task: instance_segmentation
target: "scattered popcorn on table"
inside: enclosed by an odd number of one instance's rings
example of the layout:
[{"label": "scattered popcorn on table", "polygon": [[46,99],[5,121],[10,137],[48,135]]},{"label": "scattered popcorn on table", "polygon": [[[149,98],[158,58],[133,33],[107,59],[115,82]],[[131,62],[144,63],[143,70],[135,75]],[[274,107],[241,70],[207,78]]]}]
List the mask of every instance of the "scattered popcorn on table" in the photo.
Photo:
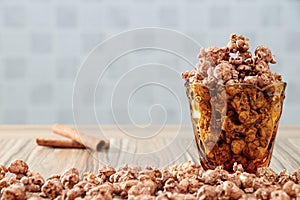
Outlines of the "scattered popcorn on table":
[{"label": "scattered popcorn on table", "polygon": [[[213,170],[205,170],[199,165],[189,161],[178,165],[174,165],[160,170],[155,168],[149,167],[143,169],[139,167],[130,167],[127,165],[118,169],[108,166],[103,166],[99,169],[98,174],[87,172],[80,176],[79,171],[75,168],[68,169],[61,175],[54,175],[44,180],[44,179],[38,172],[31,172],[27,167],[27,172],[20,180],[16,179],[12,181],[8,178],[9,174],[0,178],[0,200],[14,199],[18,200],[29,199],[67,199],[71,200],[88,199],[103,199],[107,200],[119,197],[126,199],[139,200],[147,199],[160,200],[183,199],[242,199],[295,199],[300,196],[299,169],[292,174],[290,174],[285,170],[278,174],[268,167],[259,168],[256,174],[246,173],[240,164],[234,164],[234,168],[232,174],[219,166]],[[27,165],[24,161],[18,160],[13,163],[22,163],[22,166]],[[5,169],[4,164],[1,168]]]}]

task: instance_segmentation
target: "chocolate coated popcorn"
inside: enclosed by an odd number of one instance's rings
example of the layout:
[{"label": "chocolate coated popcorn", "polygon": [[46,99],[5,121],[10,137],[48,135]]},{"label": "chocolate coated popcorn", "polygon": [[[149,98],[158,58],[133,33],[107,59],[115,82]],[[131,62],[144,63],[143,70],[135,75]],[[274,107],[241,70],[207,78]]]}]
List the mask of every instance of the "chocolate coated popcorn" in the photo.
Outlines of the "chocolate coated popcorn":
[{"label": "chocolate coated popcorn", "polygon": [[249,172],[256,172],[257,168],[269,165],[279,120],[281,115],[283,101],[285,97],[284,93],[286,85],[282,80],[281,75],[271,72],[269,65],[276,62],[269,48],[262,46],[257,47],[253,57],[249,49],[249,44],[248,39],[241,35],[231,34],[229,43],[226,47],[220,48],[214,46],[206,49],[201,49],[199,56],[199,62],[191,72],[186,71],[181,75],[186,81],[187,95],[189,99],[193,127],[200,157],[201,164],[207,169],[213,169],[217,166],[222,165],[226,170],[231,170],[235,162],[242,164],[245,170]]},{"label": "chocolate coated popcorn", "polygon": [[200,49],[199,60],[196,66],[192,71],[187,71],[182,74],[182,78],[191,83],[197,82],[210,87],[214,87],[217,82],[221,82],[225,85],[228,85],[236,83],[245,83],[257,86],[261,88],[265,87],[273,83],[281,82],[281,75],[276,73],[272,73],[268,64],[275,64],[276,62],[270,49],[265,46],[258,46],[255,50],[253,57],[252,54],[249,50],[249,39],[241,35],[231,34],[229,43],[224,48],[219,48],[215,46],[205,49]]},{"label": "chocolate coated popcorn", "polygon": [[205,170],[199,165],[189,161],[178,165],[173,165],[168,168],[160,169],[149,167],[143,169],[139,167],[130,167],[127,165],[118,169],[108,166],[102,166],[99,170],[99,176],[92,172],[85,172],[82,177],[76,168],[67,169],[62,175],[51,175],[44,183],[44,178],[38,173],[29,171],[19,180],[14,177],[9,178],[7,174],[0,182],[0,200],[14,199],[21,200],[29,199],[82,200],[104,199],[107,200],[113,199],[152,200],[163,200],[186,199],[192,200],[201,199],[212,199],[216,200],[233,199],[241,199],[246,200],[253,199],[295,199],[299,198],[300,192],[300,185],[298,182],[298,170],[291,174],[284,170],[278,174],[268,167],[258,168],[256,174],[245,172],[241,164],[234,163],[232,173],[231,173],[219,166],[214,169]]}]

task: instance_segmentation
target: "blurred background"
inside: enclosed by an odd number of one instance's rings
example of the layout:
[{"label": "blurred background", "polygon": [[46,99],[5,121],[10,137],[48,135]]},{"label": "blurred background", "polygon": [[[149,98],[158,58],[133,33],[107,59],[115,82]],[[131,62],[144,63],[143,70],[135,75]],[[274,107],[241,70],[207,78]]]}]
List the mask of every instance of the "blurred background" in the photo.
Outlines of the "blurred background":
[{"label": "blurred background", "polygon": [[[249,38],[253,50],[258,45],[263,44],[270,47],[274,54],[278,63],[272,67],[273,71],[282,73],[284,81],[288,83],[286,98],[281,124],[300,124],[299,114],[300,110],[299,100],[300,96],[300,80],[299,76],[300,70],[300,0],[237,0],[221,1],[199,0],[167,0],[163,1],[155,0],[150,1],[144,0],[67,0],[63,1],[55,0],[29,0],[25,1],[17,0],[0,0],[0,124],[32,124],[73,123],[72,104],[72,97],[73,85],[77,71],[84,59],[95,46],[104,40],[123,31],[135,28],[148,27],[162,27],[177,30],[193,38],[205,47],[213,45],[220,46],[226,45],[230,34],[234,32],[242,34]],[[148,96],[157,96],[153,90],[151,94],[140,95],[139,108],[147,107],[157,99]],[[169,118],[168,123],[178,123],[171,117],[181,114],[177,111],[178,106],[169,101],[168,106]],[[174,67],[180,63],[170,59],[167,64]],[[135,61],[129,57],[123,64],[132,65]],[[99,106],[105,108],[110,106],[108,101]],[[103,123],[113,123],[112,119],[108,117]],[[107,79],[107,84],[113,84],[114,79]],[[106,109],[101,109],[105,116]],[[106,96],[105,89],[101,95]],[[185,121],[189,124],[189,118]]]}]

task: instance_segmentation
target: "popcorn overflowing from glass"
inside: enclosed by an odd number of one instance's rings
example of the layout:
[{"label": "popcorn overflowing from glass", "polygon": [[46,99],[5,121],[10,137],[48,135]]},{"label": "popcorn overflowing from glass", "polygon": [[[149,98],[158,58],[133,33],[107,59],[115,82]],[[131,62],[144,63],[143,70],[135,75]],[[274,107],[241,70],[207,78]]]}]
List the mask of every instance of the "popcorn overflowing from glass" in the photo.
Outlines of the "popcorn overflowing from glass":
[{"label": "popcorn overflowing from glass", "polygon": [[199,56],[199,61],[193,70],[182,73],[182,78],[186,80],[187,95],[189,99],[193,127],[196,141],[202,166],[207,169],[213,169],[218,166],[222,166],[227,170],[232,170],[233,164],[236,162],[243,165],[244,169],[249,172],[256,172],[259,167],[269,166],[277,131],[279,121],[282,111],[282,107],[285,96],[285,91],[286,83],[282,81],[281,75],[276,73],[272,73],[268,64],[275,64],[276,62],[269,48],[265,46],[260,46],[256,48],[253,56],[249,49],[248,39],[241,35],[231,34],[229,43],[225,47],[221,48],[213,46],[206,49],[201,49]]}]

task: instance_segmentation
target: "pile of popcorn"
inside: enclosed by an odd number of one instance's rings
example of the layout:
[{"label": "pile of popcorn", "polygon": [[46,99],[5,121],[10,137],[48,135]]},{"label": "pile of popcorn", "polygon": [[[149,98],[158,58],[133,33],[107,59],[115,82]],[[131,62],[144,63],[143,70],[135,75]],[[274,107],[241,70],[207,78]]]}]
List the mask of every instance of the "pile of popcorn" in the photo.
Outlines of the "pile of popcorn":
[{"label": "pile of popcorn", "polygon": [[265,46],[259,46],[256,48],[253,57],[249,49],[248,39],[241,35],[231,34],[229,43],[224,48],[219,48],[215,46],[205,49],[201,49],[199,56],[199,61],[193,70],[182,73],[182,78],[186,81],[187,95],[189,99],[193,128],[200,156],[200,161],[203,167],[207,169],[221,166],[227,170],[231,170],[235,162],[243,165],[246,172],[256,172],[258,167],[269,165],[273,149],[279,121],[281,115],[283,102],[285,98],[284,90],[285,92],[286,83],[282,82],[282,78],[280,74],[274,73],[270,70],[269,64],[275,64],[276,62],[269,48]]},{"label": "pile of popcorn", "polygon": [[[219,167],[213,170],[204,170],[200,165],[188,162],[172,166],[168,169],[161,170],[150,167],[143,169],[139,167],[128,167],[127,165],[118,169],[108,166],[102,166],[97,173],[87,172],[80,176],[79,171],[73,167],[60,175],[54,175],[45,179],[38,173],[29,171],[28,165],[23,160],[16,160],[10,164],[7,169],[5,165],[0,165],[0,182],[1,200],[16,199],[16,200],[29,199],[67,199],[71,200],[76,199],[103,199],[107,200],[119,197],[127,199],[137,200],[144,199],[157,200],[188,199],[190,200],[197,199],[275,199],[285,200],[299,198],[300,194],[300,168],[290,175],[285,169],[278,174],[269,167],[259,168],[256,174],[244,172],[243,166],[235,164],[231,173]],[[9,171],[11,174],[7,175]]]},{"label": "pile of popcorn", "polygon": [[199,61],[196,66],[192,71],[187,71],[182,74],[183,79],[189,82],[198,82],[213,88],[220,81],[224,84],[228,84],[245,83],[255,85],[262,88],[275,82],[280,82],[282,79],[281,75],[276,73],[272,73],[268,63],[275,64],[276,62],[269,48],[265,46],[259,46],[255,49],[255,53],[254,57],[249,50],[248,38],[245,38],[243,35],[231,34],[229,43],[224,48],[219,48],[215,46],[205,49],[202,48],[199,56]]}]

